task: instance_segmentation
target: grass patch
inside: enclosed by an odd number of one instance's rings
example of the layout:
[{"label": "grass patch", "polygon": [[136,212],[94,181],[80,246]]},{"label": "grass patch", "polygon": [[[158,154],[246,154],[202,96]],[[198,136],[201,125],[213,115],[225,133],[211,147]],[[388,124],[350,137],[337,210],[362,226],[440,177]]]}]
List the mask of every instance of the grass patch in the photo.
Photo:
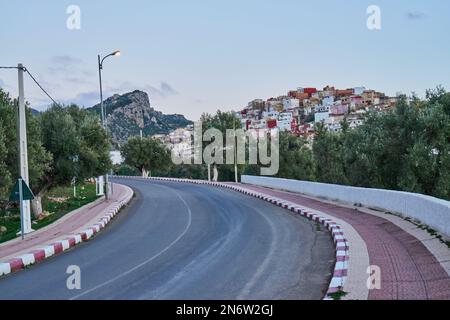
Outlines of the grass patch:
[{"label": "grass patch", "polygon": [[419,228],[425,231],[430,235],[433,237],[434,237],[449,248],[450,248],[450,241],[448,241],[444,240],[442,235],[437,232],[437,231],[426,225],[416,224],[418,227]]},{"label": "grass patch", "polygon": [[348,293],[342,290],[339,290],[339,291],[332,293],[328,294],[328,297],[332,298],[334,300],[340,300],[345,296],[348,294]]},{"label": "grass patch", "polygon": [[3,242],[8,241],[17,237],[16,233],[20,230],[20,213],[18,208],[13,208],[6,211],[0,211],[0,226],[6,227],[7,232],[0,232],[0,243]]},{"label": "grass patch", "polygon": [[420,223],[420,221],[416,220],[413,219],[409,217],[405,217],[400,214],[395,214],[391,212],[384,212],[385,214],[392,215],[402,218],[402,219],[411,223],[418,227],[420,229],[425,231],[431,236],[437,239],[449,248],[450,248],[450,241],[446,240],[439,232],[432,228],[424,224]]},{"label": "grass patch", "polygon": [[431,236],[439,238],[438,236],[438,232],[435,230],[425,225],[419,225],[418,227],[423,230],[427,231]]},{"label": "grass patch", "polygon": [[322,225],[318,222],[315,223],[316,231],[322,231]]},{"label": "grass patch", "polygon": [[[44,212],[49,212],[48,216],[41,220],[36,220],[33,216],[32,221],[32,228],[35,230],[42,228],[54,222],[62,217],[66,214],[96,200],[98,198],[96,195],[96,185],[92,183],[85,183],[85,184],[77,186],[77,196],[73,197],[73,186],[58,186],[50,189],[42,198],[42,207]],[[0,211],[0,226],[6,227],[7,231],[0,234],[0,243],[3,242],[8,241],[17,237],[16,233],[20,230],[20,212],[18,208],[12,208],[5,211]]]}]

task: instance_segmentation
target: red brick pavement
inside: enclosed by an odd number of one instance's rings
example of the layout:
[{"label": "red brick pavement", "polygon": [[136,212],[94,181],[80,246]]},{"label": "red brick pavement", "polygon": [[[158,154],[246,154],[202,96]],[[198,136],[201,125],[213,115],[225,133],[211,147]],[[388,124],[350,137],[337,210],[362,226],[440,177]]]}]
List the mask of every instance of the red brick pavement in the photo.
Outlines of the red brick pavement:
[{"label": "red brick pavement", "polygon": [[246,185],[246,188],[290,201],[328,214],[343,220],[353,226],[366,243],[369,255],[370,264],[379,266],[381,270],[381,289],[369,291],[369,299],[378,300],[397,300],[450,299],[450,277],[436,259],[419,240],[391,222],[382,218],[345,207],[316,200],[293,193]]}]

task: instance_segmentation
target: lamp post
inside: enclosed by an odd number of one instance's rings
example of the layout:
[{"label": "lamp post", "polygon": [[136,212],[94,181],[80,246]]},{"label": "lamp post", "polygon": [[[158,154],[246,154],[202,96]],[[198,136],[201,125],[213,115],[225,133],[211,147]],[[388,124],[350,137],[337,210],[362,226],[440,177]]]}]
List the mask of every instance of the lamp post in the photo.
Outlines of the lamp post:
[{"label": "lamp post", "polygon": [[98,59],[99,77],[100,90],[101,110],[101,116],[102,124],[105,128],[106,130],[106,113],[104,109],[103,102],[102,83],[102,75],[103,63],[105,59],[111,56],[120,56],[121,52],[117,50],[112,53],[109,54],[102,58],[100,57],[102,56],[98,55]]},{"label": "lamp post", "polygon": [[[103,63],[105,59],[111,56],[120,56],[121,53],[118,49],[102,58],[99,54],[98,57],[98,62],[99,76],[100,92],[101,118],[102,124],[105,130],[107,130],[107,126],[106,113],[104,109],[103,101],[102,82],[102,75]],[[105,194],[106,199],[110,198],[109,197],[109,195],[108,174],[106,172],[105,177],[105,181],[107,188]]]}]

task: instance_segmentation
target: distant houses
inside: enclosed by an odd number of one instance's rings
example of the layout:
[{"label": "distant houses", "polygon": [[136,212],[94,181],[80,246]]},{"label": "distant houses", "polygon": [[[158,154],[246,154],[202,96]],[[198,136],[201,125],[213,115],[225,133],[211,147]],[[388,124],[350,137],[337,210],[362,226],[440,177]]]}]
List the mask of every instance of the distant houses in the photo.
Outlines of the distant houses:
[{"label": "distant houses", "polygon": [[246,130],[253,129],[272,129],[277,128],[281,131],[286,131],[299,136],[311,137],[314,133],[314,124],[323,123],[327,130],[337,132],[341,130],[341,123],[345,118],[351,129],[363,124],[364,115],[369,109],[385,110],[395,107],[398,97],[388,97],[383,93],[361,87],[342,89],[337,89],[331,86],[327,86],[321,90],[314,88],[300,88],[288,92],[286,96],[272,97],[266,100],[258,99],[249,102],[247,106],[235,114],[241,121],[242,128]]},{"label": "distant houses", "polygon": [[[242,110],[235,112],[235,116],[240,120],[242,129],[259,131],[266,130],[277,130],[304,137],[310,142],[314,139],[316,125],[322,123],[329,132],[338,132],[342,130],[342,124],[345,119],[349,128],[356,128],[364,123],[364,114],[370,110],[387,110],[394,107],[399,97],[388,97],[383,93],[361,87],[345,89],[337,89],[332,86],[327,86],[321,90],[311,87],[288,91],[286,96],[272,97],[266,100],[256,99],[249,102]],[[192,152],[193,124],[186,127],[177,129],[166,135],[155,136],[171,149],[182,155],[189,156]]]}]

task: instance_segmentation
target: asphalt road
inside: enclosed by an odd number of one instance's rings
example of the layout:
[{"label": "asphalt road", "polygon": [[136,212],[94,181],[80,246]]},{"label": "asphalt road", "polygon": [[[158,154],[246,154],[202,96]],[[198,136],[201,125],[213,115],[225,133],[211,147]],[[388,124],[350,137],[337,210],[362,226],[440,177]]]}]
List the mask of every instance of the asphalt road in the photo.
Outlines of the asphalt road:
[{"label": "asphalt road", "polygon": [[[228,190],[207,186],[182,183],[129,180],[118,181],[135,189],[136,196],[130,205],[102,232],[91,241],[80,245],[68,252],[6,277],[0,279],[0,299],[225,299],[321,299],[326,291],[330,279],[334,261],[334,251],[330,235],[314,223],[261,200]],[[81,274],[81,289],[68,290],[66,283],[68,278],[67,268],[72,265],[80,266]]]}]

